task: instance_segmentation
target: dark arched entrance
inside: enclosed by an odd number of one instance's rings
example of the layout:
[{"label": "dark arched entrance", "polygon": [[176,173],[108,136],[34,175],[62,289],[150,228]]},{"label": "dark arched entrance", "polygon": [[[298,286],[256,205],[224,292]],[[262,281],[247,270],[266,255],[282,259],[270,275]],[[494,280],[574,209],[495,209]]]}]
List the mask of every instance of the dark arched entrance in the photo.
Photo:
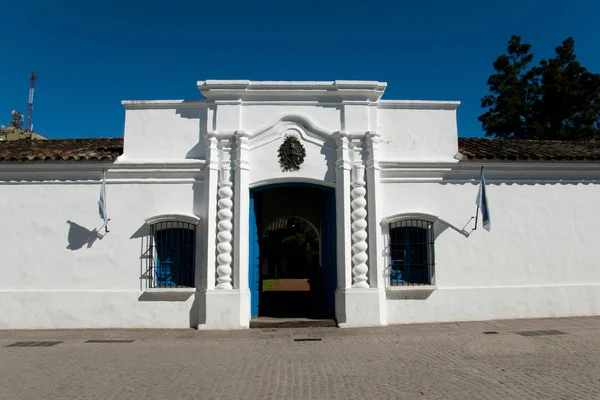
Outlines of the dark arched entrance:
[{"label": "dark arched entrance", "polygon": [[310,184],[280,184],[265,186],[250,191],[250,255],[249,272],[251,295],[251,310],[252,316],[295,318],[333,318],[336,281],[335,242],[335,212],[334,189]]}]

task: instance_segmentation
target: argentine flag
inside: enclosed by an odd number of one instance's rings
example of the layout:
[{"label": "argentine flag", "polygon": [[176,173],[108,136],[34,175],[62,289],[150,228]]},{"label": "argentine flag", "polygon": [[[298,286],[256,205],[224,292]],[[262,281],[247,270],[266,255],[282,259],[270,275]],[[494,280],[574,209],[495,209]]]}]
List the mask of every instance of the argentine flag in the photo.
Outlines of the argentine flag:
[{"label": "argentine flag", "polygon": [[485,179],[483,169],[482,167],[481,173],[479,190],[476,199],[476,203],[481,212],[483,228],[490,232],[491,229],[491,221],[488,202],[487,200]]},{"label": "argentine flag", "polygon": [[103,220],[104,226],[106,226],[108,221],[108,217],[106,209],[106,174],[104,170],[103,175],[103,179],[100,192],[100,197],[98,202],[99,210],[99,215],[102,220]]}]

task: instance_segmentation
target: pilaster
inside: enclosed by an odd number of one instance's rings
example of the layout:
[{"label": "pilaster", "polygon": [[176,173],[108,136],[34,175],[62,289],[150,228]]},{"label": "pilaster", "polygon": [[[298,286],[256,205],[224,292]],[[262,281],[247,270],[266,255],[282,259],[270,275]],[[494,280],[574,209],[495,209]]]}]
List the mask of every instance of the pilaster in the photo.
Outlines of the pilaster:
[{"label": "pilaster", "polygon": [[[352,287],[338,288],[336,295],[336,316],[340,327],[375,326],[387,325],[385,288],[383,281],[383,263],[379,262],[383,239],[380,233],[378,221],[379,207],[377,191],[379,187],[379,167],[377,163],[377,144],[380,136],[373,132],[368,132],[363,142],[355,144],[355,149],[353,166],[355,173],[352,180],[352,190],[351,194],[352,202],[352,272],[353,282]],[[366,182],[365,178],[365,160],[366,162]],[[366,152],[366,157],[361,157]]]},{"label": "pilaster", "polygon": [[[239,163],[239,150],[231,148],[234,138],[230,135],[213,133],[209,135],[210,153],[221,155],[218,161],[211,160],[208,165],[211,175],[211,183],[207,190],[207,205],[209,211],[207,221],[207,264],[208,276],[205,290],[198,294],[204,307],[200,307],[200,323],[197,329],[241,329],[249,327],[250,313],[249,294],[247,278],[247,256],[240,258],[240,251],[247,247],[247,232],[245,242],[241,240],[235,230],[245,229],[239,211],[244,209],[239,203],[240,195],[247,191],[240,189],[247,180],[247,172],[244,178],[243,163]],[[232,163],[234,168],[232,181]],[[248,219],[246,205],[246,220]]]},{"label": "pilaster", "polygon": [[367,201],[365,196],[367,192],[365,188],[364,174],[365,170],[361,159],[354,165],[354,177],[352,181],[351,199],[351,206],[352,210],[351,215],[352,223],[351,227],[352,231],[352,275],[353,279],[352,288],[368,288],[369,286],[367,274],[368,270],[367,262],[369,258],[367,252],[368,247],[367,240],[367,209],[366,211]]},{"label": "pilaster", "polygon": [[235,133],[235,156],[234,165],[235,171],[234,182],[235,188],[234,217],[234,287],[245,291],[249,291],[248,271],[249,249],[249,176],[250,172],[249,155],[249,135],[241,130]]},{"label": "pilaster", "polygon": [[344,132],[338,132],[335,136],[337,149],[336,172],[336,200],[337,244],[337,285],[338,289],[348,288],[351,287],[351,249],[350,240],[351,236],[350,213],[350,174],[351,168],[349,144],[349,136]]},{"label": "pilaster", "polygon": [[378,158],[380,136],[378,132],[374,131],[369,131],[366,136],[367,159],[366,166],[367,200],[367,224],[368,228],[369,280],[370,286],[385,289],[385,284],[383,274],[385,269],[384,260],[381,254],[383,247],[383,239],[379,222],[381,218],[380,213],[381,208],[379,196],[380,188],[380,168]]},{"label": "pilaster", "polygon": [[379,299],[377,301],[378,308],[372,310],[373,317],[378,319],[380,325],[387,325],[387,310],[386,287],[384,273],[387,267],[386,260],[383,256],[384,243],[383,236],[380,224],[381,215],[379,149],[380,135],[377,131],[369,131],[366,135],[367,161],[366,164],[367,198],[367,220],[368,226],[369,280],[370,286],[375,292],[372,297]]},{"label": "pilaster", "polygon": [[218,207],[217,216],[218,220],[217,227],[218,231],[217,236],[217,266],[216,270],[217,274],[217,280],[216,289],[229,290],[233,288],[231,283],[232,279],[232,241],[233,237],[232,233],[233,203],[232,199],[233,195],[232,183],[230,179],[230,168],[228,160],[224,160],[224,164],[221,170],[218,193],[219,199],[217,203]]},{"label": "pilaster", "polygon": [[206,153],[206,160],[207,164],[204,173],[204,204],[206,208],[205,214],[206,216],[203,226],[204,230],[204,241],[203,245],[204,249],[203,254],[204,256],[201,274],[199,274],[198,281],[196,287],[209,290],[215,287],[216,244],[217,220],[216,221],[217,202],[217,196],[219,173],[219,161],[218,138],[214,134],[209,134],[207,138]]}]

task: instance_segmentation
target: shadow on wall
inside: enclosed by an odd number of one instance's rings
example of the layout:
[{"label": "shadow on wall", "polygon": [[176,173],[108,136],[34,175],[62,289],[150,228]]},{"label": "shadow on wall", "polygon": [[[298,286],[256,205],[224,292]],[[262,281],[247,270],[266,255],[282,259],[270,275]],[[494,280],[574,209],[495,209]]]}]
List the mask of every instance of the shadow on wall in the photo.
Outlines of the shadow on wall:
[{"label": "shadow on wall", "polygon": [[324,181],[329,182],[335,182],[335,164],[337,156],[335,147],[325,143],[320,152],[325,157],[326,163],[326,172],[323,178]]},{"label": "shadow on wall", "polygon": [[87,245],[87,248],[91,248],[95,241],[99,239],[101,240],[104,235],[101,235],[96,228],[90,230],[76,223],[71,221],[66,221],[69,225],[68,240],[68,244],[66,248],[70,250],[78,250]]},{"label": "shadow on wall", "polygon": [[198,120],[198,130],[199,132],[198,141],[194,147],[187,152],[186,159],[205,159],[205,141],[204,139],[207,132],[207,126],[208,110],[206,106],[197,105],[193,107],[185,106],[176,109],[176,114],[180,115],[181,118],[192,119]]},{"label": "shadow on wall", "polygon": [[[383,273],[387,288],[386,293],[386,299],[391,300],[426,300],[435,293],[435,289],[428,285],[402,286],[390,287],[390,282],[392,267],[391,252],[389,240],[389,223],[382,224],[382,231],[384,239],[384,249],[382,254],[386,261]],[[433,224],[434,236],[433,240],[436,241],[440,235],[447,231],[451,233],[457,233],[461,235],[466,239],[469,237],[471,232],[465,230],[466,225],[461,228],[437,217],[429,215],[425,219],[434,220]],[[473,217],[467,224],[473,219]]]},{"label": "shadow on wall", "polygon": [[[140,290],[143,291],[149,288],[150,271],[151,267],[150,242],[150,227],[145,223],[129,238],[133,240],[139,239],[140,243],[139,271],[140,273]],[[145,301],[145,298],[140,298],[140,301]]]}]

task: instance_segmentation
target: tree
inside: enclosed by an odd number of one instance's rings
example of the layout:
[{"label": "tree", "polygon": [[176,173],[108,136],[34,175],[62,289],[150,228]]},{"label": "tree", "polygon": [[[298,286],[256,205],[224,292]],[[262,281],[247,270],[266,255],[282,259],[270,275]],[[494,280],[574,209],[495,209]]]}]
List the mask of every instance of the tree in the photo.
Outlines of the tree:
[{"label": "tree", "polygon": [[567,38],[556,50],[556,56],[548,60],[542,60],[537,72],[541,77],[541,97],[538,104],[538,123],[537,127],[541,132],[541,136],[553,139],[566,140],[589,139],[599,138],[600,108],[596,107],[600,104],[600,75],[591,73],[577,61],[574,48],[575,44],[573,38]]},{"label": "tree", "polygon": [[537,77],[534,71],[527,68],[534,56],[530,53],[531,45],[521,43],[521,37],[513,35],[510,40],[507,49],[508,54],[499,56],[493,64],[496,73],[491,75],[487,81],[491,93],[483,97],[481,106],[489,110],[479,117],[487,136],[492,136],[500,138],[517,137],[523,137],[527,135],[532,118],[530,106],[538,96],[537,86]]},{"label": "tree", "polygon": [[482,98],[481,106],[488,110],[479,117],[487,136],[498,138],[525,139],[548,139],[571,140],[600,138],[600,75],[588,72],[576,59],[573,38],[567,38],[556,50],[556,56],[540,62],[539,66],[528,68],[533,58],[530,44],[521,44],[521,37],[513,35],[509,42],[506,55],[499,56],[493,65],[496,73],[491,75],[488,81],[490,93]]}]

